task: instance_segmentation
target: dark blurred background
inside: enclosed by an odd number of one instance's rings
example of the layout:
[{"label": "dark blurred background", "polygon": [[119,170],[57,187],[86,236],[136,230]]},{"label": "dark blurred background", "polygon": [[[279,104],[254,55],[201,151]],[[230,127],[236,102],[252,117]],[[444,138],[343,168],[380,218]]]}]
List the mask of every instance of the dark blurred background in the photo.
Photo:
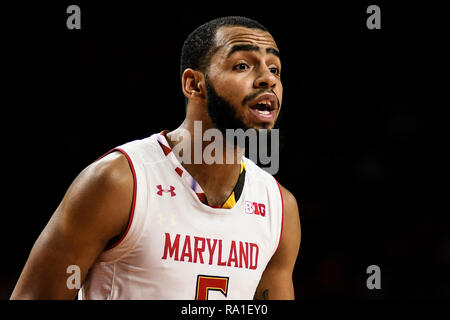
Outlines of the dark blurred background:
[{"label": "dark blurred background", "polygon": [[[0,299],[8,299],[24,265],[32,246],[77,174],[106,151],[125,142],[178,126],[184,118],[184,98],[180,89],[179,62],[182,44],[187,35],[201,24],[219,16],[243,15],[256,19],[268,27],[279,45],[282,57],[285,114],[280,127],[286,141],[280,157],[280,169],[275,178],[295,195],[299,203],[302,226],[302,242],[294,276],[297,299],[348,298],[357,299],[450,298],[449,129],[448,34],[444,34],[444,9],[430,4],[426,6],[381,4],[381,30],[368,30],[366,24],[368,2],[359,5],[263,2],[186,3],[184,7],[169,2],[165,5],[120,4],[77,1],[49,5],[19,2],[0,5],[2,68],[2,93],[1,100],[3,208],[0,248]],[[68,30],[66,8],[73,3],[81,7],[81,30]],[[366,268],[374,264],[381,268],[381,290],[368,290]]]}]

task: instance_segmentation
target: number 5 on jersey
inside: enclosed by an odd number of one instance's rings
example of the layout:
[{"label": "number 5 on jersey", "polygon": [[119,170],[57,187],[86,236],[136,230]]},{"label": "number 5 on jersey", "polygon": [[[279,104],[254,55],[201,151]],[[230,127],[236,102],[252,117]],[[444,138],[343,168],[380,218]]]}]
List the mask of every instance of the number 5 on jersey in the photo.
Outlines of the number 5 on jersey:
[{"label": "number 5 on jersey", "polygon": [[197,278],[196,291],[196,295],[195,300],[208,300],[209,291],[220,291],[226,298],[228,290],[229,277],[212,276],[204,275],[198,275]]}]

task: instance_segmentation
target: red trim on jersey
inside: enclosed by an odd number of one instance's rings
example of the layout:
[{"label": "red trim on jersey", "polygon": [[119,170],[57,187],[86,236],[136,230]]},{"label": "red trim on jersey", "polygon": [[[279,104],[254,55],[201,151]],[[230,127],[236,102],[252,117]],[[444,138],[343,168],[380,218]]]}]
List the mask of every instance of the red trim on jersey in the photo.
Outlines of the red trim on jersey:
[{"label": "red trim on jersey", "polygon": [[120,244],[127,234],[130,228],[133,219],[135,208],[136,201],[137,187],[137,183],[135,170],[132,162],[131,159],[127,153],[123,150],[119,148],[115,148],[106,153],[102,156],[95,161],[97,161],[101,159],[111,153],[115,151],[119,151],[120,152],[126,157],[132,172],[133,178],[133,193],[132,206],[130,215],[127,227],[125,231],[118,241],[115,243],[106,248],[105,250],[109,250],[115,247]]},{"label": "red trim on jersey", "polygon": [[183,173],[183,170],[178,167],[176,167],[175,170],[179,175],[181,177]]},{"label": "red trim on jersey", "polygon": [[166,136],[167,133],[171,131],[169,130],[162,130],[160,133],[160,135]]},{"label": "red trim on jersey", "polygon": [[171,152],[171,149],[164,145],[160,143],[161,148],[162,146],[163,151],[166,156]]},{"label": "red trim on jersey", "polygon": [[278,250],[279,244],[280,246],[283,231],[284,215],[284,201],[283,196],[280,185],[279,184],[277,180],[275,179],[276,182],[280,192],[282,205],[282,214],[281,225],[280,238],[277,247],[278,248],[274,251],[276,252]]}]

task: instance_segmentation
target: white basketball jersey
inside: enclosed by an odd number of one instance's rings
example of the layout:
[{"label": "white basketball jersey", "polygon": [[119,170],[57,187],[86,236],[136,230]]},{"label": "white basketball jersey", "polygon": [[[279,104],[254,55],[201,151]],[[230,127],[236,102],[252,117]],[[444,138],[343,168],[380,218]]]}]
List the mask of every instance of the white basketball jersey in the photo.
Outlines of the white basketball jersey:
[{"label": "white basketball jersey", "polygon": [[90,270],[79,293],[79,299],[231,299],[235,300],[252,299],[262,274],[281,241],[283,208],[281,192],[277,180],[244,156],[246,172],[242,193],[232,208],[215,208],[201,202],[196,192],[196,183],[172,153],[167,154],[160,142],[168,145],[163,134],[154,134],[147,138],[130,142],[115,149],[127,157],[134,176],[134,191],[132,212],[127,231],[118,244],[102,253]]}]

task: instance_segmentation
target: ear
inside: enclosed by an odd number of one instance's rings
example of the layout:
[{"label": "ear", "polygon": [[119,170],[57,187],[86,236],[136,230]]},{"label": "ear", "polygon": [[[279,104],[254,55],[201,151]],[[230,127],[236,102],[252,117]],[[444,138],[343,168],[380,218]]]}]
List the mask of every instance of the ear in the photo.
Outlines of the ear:
[{"label": "ear", "polygon": [[182,91],[186,98],[191,99],[202,99],[206,98],[206,93],[205,78],[202,72],[197,71],[190,68],[187,68],[183,73],[181,78],[182,84]]}]

